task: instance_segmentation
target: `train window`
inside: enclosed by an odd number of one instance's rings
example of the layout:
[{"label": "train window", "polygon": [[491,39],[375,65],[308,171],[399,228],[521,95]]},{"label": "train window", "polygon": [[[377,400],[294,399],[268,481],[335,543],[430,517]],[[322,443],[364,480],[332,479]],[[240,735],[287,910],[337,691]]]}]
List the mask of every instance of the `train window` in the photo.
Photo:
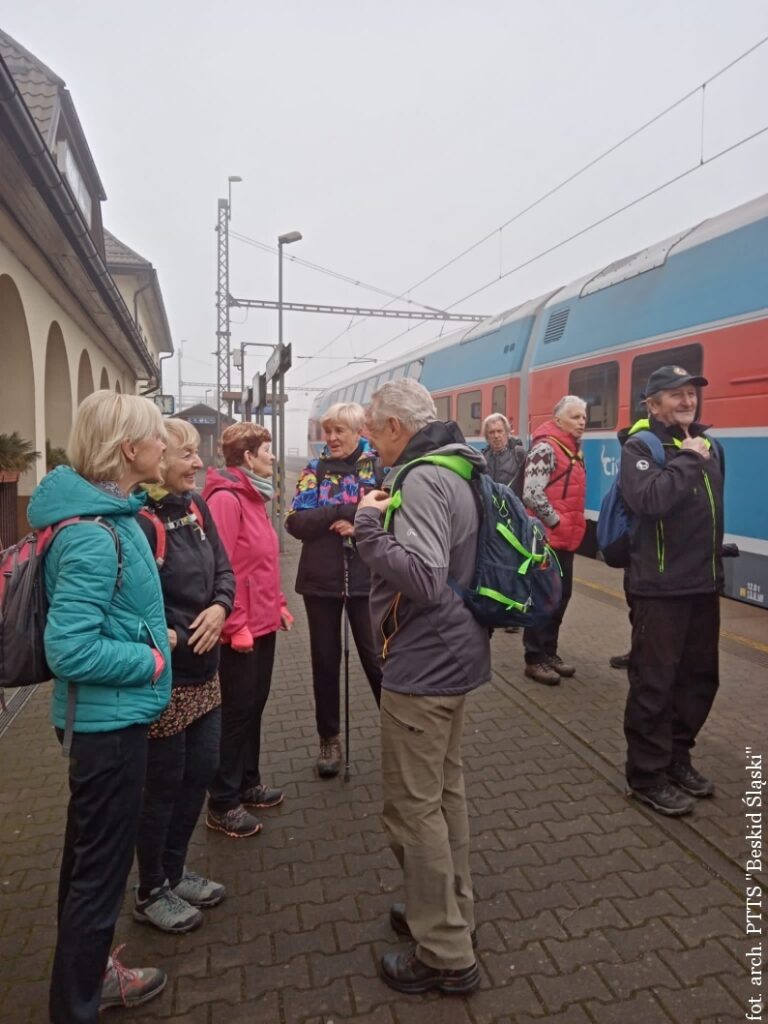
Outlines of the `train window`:
[{"label": "train window", "polygon": [[569,393],[582,397],[587,404],[587,429],[611,429],[616,427],[618,414],[618,389],[619,365],[617,360],[577,369],[571,372],[569,379]]},{"label": "train window", "polygon": [[365,381],[358,381],[354,386],[352,394],[352,401],[357,402],[361,402],[365,386]]},{"label": "train window", "polygon": [[[671,349],[666,349],[639,356],[632,363],[630,407],[630,423],[646,414],[646,410],[641,401],[649,376],[662,366],[674,365],[683,366],[691,375],[701,375],[703,370],[703,352],[701,344],[696,343]],[[700,397],[697,419],[701,418],[703,399]]]},{"label": "train window", "polygon": [[458,395],[457,402],[457,420],[460,427],[466,437],[480,435],[481,423],[481,393],[479,389]]},{"label": "train window", "polygon": [[403,365],[398,367],[393,371],[392,378],[394,380],[400,379],[405,375],[405,371],[406,367]]},{"label": "train window", "polygon": [[423,366],[423,359],[418,359],[411,362],[408,366],[406,373],[407,376],[414,379],[419,380]]},{"label": "train window", "polygon": [[450,396],[443,396],[434,398],[434,402],[437,414],[437,419],[440,421],[448,421],[451,417],[451,400]]},{"label": "train window", "polygon": [[506,385],[498,385],[493,388],[492,395],[492,413],[499,413],[506,416],[507,412],[507,407],[506,398],[507,392]]}]

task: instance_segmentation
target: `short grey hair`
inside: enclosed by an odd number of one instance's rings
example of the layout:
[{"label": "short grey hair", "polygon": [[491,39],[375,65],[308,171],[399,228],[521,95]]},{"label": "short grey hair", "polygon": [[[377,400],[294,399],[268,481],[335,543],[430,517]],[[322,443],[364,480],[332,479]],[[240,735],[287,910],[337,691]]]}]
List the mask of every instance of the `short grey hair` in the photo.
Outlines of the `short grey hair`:
[{"label": "short grey hair", "polygon": [[573,395],[566,395],[560,399],[554,407],[553,414],[555,417],[560,416],[569,405],[576,404],[586,409],[587,408],[587,404],[585,400],[579,396]]},{"label": "short grey hair", "polygon": [[374,394],[368,410],[370,419],[374,427],[378,427],[385,419],[392,418],[397,419],[407,431],[415,433],[437,419],[437,414],[434,402],[428,390],[413,378],[401,378],[385,382]]},{"label": "short grey hair", "polygon": [[356,433],[362,432],[364,426],[365,412],[362,406],[357,403],[334,403],[322,416],[320,422],[321,427],[324,431],[330,424],[346,426]]},{"label": "short grey hair", "polygon": [[501,422],[507,433],[510,434],[512,430],[511,424],[505,415],[497,412],[489,415],[485,418],[482,424],[482,435],[486,437],[486,432],[490,425],[497,421]]}]

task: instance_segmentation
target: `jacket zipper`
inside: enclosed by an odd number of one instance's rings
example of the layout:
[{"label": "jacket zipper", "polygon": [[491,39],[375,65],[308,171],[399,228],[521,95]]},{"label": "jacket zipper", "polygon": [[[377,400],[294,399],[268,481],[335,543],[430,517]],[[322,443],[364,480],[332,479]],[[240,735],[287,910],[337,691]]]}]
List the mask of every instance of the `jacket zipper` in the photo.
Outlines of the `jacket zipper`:
[{"label": "jacket zipper", "polygon": [[702,474],[709,501],[710,508],[712,519],[713,532],[712,555],[712,564],[713,580],[716,580],[716,540],[717,536],[715,504],[710,482],[708,476],[703,469]]},{"label": "jacket zipper", "polygon": [[659,520],[656,525],[657,560],[659,573],[663,574],[665,570],[665,558],[664,541],[663,520]]}]

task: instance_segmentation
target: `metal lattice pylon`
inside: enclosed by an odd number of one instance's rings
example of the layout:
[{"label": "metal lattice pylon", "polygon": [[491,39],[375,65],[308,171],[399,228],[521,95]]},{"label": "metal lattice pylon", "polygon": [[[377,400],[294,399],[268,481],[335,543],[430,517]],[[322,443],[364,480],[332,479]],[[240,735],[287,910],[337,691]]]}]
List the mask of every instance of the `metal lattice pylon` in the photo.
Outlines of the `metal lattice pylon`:
[{"label": "metal lattice pylon", "polygon": [[218,199],[217,236],[217,357],[216,404],[219,412],[227,412],[228,402],[222,396],[230,391],[230,324],[229,301],[229,233],[228,228],[229,204],[227,199]]}]

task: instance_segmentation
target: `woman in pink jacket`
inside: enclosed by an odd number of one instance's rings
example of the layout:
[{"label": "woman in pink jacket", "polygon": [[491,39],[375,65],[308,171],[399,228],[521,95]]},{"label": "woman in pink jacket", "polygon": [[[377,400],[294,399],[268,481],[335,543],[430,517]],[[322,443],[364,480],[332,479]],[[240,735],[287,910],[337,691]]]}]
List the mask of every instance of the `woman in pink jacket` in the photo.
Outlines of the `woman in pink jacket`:
[{"label": "woman in pink jacket", "polygon": [[259,767],[262,716],[270,690],[277,630],[290,628],[293,621],[280,588],[278,541],[266,508],[273,494],[271,436],[263,426],[245,422],[228,427],[220,439],[227,469],[209,468],[203,493],[234,571],[236,584],[234,607],[223,628],[220,667],[222,706],[220,766],[209,792],[206,826],[236,838],[254,835],[263,827],[250,809],[275,807],[283,801],[283,793],[262,783]]}]

